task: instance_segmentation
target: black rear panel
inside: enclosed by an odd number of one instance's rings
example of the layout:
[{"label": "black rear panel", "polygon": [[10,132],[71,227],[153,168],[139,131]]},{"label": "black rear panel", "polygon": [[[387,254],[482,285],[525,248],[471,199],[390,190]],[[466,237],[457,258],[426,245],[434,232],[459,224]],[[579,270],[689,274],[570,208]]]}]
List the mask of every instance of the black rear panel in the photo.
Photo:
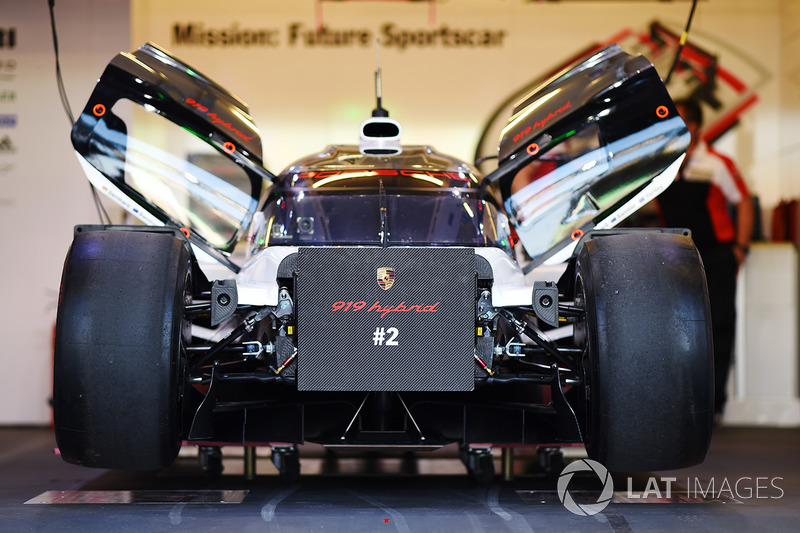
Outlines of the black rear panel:
[{"label": "black rear panel", "polygon": [[470,391],[474,386],[475,312],[476,279],[474,249],[469,248],[441,247],[339,248],[311,247],[298,250],[296,301],[297,307],[298,389],[304,391]]}]

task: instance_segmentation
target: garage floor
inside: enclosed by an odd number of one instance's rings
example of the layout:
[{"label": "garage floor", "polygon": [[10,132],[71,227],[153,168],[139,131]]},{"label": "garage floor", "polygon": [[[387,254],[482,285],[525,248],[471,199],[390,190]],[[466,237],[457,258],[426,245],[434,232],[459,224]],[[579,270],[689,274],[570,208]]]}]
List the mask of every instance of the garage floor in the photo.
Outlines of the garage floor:
[{"label": "garage floor", "polygon": [[[415,457],[367,457],[350,453],[331,454],[311,445],[301,449],[304,476],[294,485],[283,484],[268,458],[269,449],[258,449],[255,480],[245,480],[241,448],[226,449],[225,471],[217,482],[209,481],[198,465],[194,450],[185,448],[175,467],[159,472],[125,472],[86,469],[69,465],[53,454],[54,438],[50,429],[0,428],[0,531],[105,531],[282,531],[412,532],[582,531],[637,532],[646,531],[800,531],[800,429],[721,428],[716,431],[709,456],[703,465],[679,471],[614,475],[614,497],[601,513],[582,517],[568,511],[558,498],[557,477],[545,475],[533,450],[516,450],[513,481],[502,481],[501,458],[497,456],[498,476],[493,484],[480,486],[469,481],[453,447]],[[579,471],[567,485],[574,502],[586,509],[598,501],[602,485],[594,474]],[[568,459],[578,460],[582,449],[569,449]],[[417,476],[403,473],[416,468]]]}]

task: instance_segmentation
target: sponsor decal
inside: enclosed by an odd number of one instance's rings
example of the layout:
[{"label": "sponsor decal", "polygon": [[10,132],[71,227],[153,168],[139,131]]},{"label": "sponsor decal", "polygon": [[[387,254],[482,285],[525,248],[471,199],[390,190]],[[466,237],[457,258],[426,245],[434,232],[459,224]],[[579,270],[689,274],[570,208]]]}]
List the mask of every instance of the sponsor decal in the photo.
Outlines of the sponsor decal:
[{"label": "sponsor decal", "polygon": [[295,22],[290,23],[283,32],[278,27],[252,28],[235,22],[225,27],[208,27],[200,22],[173,23],[172,44],[182,46],[227,47],[276,47],[282,44],[292,47],[300,46],[311,47],[372,47],[376,39],[380,40],[382,46],[401,50],[412,49],[427,49],[437,47],[448,49],[501,48],[506,35],[506,30],[486,28],[453,28],[443,24],[433,28],[402,28],[391,22],[382,24],[377,33],[370,28],[333,28],[323,24],[318,26]]},{"label": "sponsor decal", "polygon": [[393,286],[395,279],[395,272],[394,268],[388,267],[379,267],[377,270],[377,281],[380,287],[384,290],[389,290]]},{"label": "sponsor decal", "polygon": [[11,81],[15,79],[15,74],[17,63],[15,59],[0,59],[0,81]]},{"label": "sponsor decal", "polygon": [[16,97],[17,95],[16,91],[10,90],[2,90],[0,93],[0,103],[11,103],[16,101]]},{"label": "sponsor decal", "polygon": [[406,313],[410,312],[425,313],[435,313],[440,302],[432,304],[415,304],[407,306],[405,301],[395,305],[381,305],[381,301],[376,301],[370,306],[364,301],[352,302],[337,301],[332,304],[332,312],[358,312],[362,311],[368,313],[373,312],[379,314],[382,318],[391,313]]},{"label": "sponsor decal", "polygon": [[[254,137],[245,134],[233,126],[231,122],[227,122],[221,118],[215,112],[208,110],[210,109],[191,98],[185,98],[184,103],[194,108],[198,111],[205,114],[206,117],[211,120],[212,124],[218,125],[232,133],[243,140],[248,141]],[[224,147],[229,154],[232,150],[228,147]],[[235,150],[235,146],[231,143],[226,143],[233,147]]]},{"label": "sponsor decal", "polygon": [[0,28],[0,49],[11,49],[15,48],[16,44],[16,28]]},{"label": "sponsor decal", "polygon": [[0,114],[0,128],[13,128],[17,126],[18,119],[16,114]]},{"label": "sponsor decal", "polygon": [[513,137],[513,141],[516,143],[536,129],[543,128],[549,121],[571,108],[571,101],[569,101],[561,107],[553,111],[549,112],[547,116],[537,121],[532,125],[528,126]]},{"label": "sponsor decal", "polygon": [[16,153],[16,148],[13,143],[11,139],[7,134],[0,139],[0,154],[11,154]]}]

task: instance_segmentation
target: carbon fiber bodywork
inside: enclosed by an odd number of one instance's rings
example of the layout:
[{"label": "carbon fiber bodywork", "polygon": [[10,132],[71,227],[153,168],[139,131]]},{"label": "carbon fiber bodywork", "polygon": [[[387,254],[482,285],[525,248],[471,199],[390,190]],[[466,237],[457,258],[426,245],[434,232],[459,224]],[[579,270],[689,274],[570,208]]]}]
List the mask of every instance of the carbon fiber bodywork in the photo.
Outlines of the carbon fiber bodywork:
[{"label": "carbon fiber bodywork", "polygon": [[[474,250],[470,248],[330,248],[321,247],[299,249],[296,291],[298,352],[304,355],[298,362],[298,391],[468,391],[474,389],[474,377],[476,276]],[[379,284],[380,269],[392,269],[392,283]],[[418,368],[425,367],[429,363],[440,369],[436,372],[417,372]]]}]

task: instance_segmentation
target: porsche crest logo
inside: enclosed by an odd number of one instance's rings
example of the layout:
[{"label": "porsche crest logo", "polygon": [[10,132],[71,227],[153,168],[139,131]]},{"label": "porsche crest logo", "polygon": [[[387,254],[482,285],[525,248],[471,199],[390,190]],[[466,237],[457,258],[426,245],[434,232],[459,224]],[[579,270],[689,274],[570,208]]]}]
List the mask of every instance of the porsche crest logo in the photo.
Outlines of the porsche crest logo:
[{"label": "porsche crest logo", "polygon": [[388,290],[394,285],[395,272],[394,268],[388,267],[379,267],[377,270],[377,281],[380,287],[384,290]]}]

